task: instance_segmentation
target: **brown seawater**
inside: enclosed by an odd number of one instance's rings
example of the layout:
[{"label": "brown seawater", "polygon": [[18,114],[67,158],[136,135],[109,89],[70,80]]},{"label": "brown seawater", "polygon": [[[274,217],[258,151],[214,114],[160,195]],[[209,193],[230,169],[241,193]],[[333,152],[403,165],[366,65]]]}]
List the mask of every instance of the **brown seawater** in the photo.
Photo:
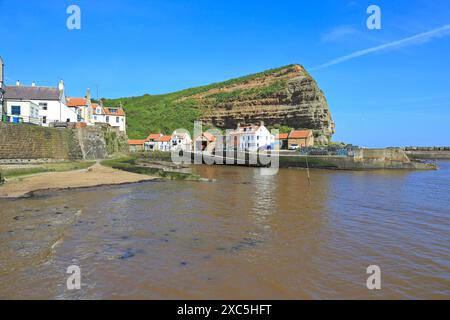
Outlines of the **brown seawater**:
[{"label": "brown seawater", "polygon": [[[352,172],[311,170],[312,185],[308,184],[306,171],[282,168],[276,176],[262,176],[259,169],[234,167],[198,166],[192,171],[217,181],[212,183],[161,181],[107,188],[98,188],[59,192],[29,199],[0,200],[0,298],[5,299],[123,299],[335,299],[339,298],[364,299],[450,298],[450,162],[439,162],[440,171],[386,171]],[[382,274],[382,289],[373,291],[366,289],[366,267],[374,264],[380,266]],[[68,291],[66,287],[66,268],[77,264],[81,269],[81,290]]]}]

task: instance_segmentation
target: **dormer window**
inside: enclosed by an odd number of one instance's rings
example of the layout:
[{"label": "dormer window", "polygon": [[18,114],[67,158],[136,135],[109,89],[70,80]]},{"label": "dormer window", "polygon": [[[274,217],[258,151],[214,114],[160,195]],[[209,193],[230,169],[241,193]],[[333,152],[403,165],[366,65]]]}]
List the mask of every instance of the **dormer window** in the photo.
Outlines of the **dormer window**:
[{"label": "dormer window", "polygon": [[101,109],[99,108],[97,108],[96,111],[97,114],[101,114]]}]

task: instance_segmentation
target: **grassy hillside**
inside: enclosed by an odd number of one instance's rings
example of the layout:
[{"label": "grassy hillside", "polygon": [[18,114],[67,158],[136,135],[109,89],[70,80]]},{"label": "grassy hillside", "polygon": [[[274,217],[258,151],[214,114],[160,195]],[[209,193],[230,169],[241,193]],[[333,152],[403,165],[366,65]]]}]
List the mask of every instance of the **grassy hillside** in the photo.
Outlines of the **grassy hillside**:
[{"label": "grassy hillside", "polygon": [[[127,115],[127,133],[130,138],[139,139],[146,138],[150,132],[157,132],[170,133],[174,130],[180,128],[185,128],[191,131],[193,130],[193,122],[201,117],[204,106],[198,99],[191,98],[192,96],[212,90],[246,83],[257,78],[267,76],[285,69],[287,73],[292,70],[296,65],[289,65],[278,68],[218,83],[188,89],[172,93],[160,95],[147,95],[136,97],[122,98],[113,100],[109,99],[104,100],[104,105],[115,107],[122,103]],[[244,95],[250,95],[263,98],[283,88],[285,84],[279,81],[275,81],[269,85],[259,89],[242,90],[242,89],[226,92],[215,93],[207,96],[207,100],[212,100],[218,103],[236,99]]]}]

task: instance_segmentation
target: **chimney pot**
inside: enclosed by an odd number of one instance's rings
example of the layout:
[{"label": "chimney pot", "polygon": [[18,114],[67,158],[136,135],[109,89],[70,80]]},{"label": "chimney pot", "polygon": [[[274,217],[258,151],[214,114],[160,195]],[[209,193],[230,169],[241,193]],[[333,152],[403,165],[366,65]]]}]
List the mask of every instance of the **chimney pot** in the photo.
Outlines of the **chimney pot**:
[{"label": "chimney pot", "polygon": [[17,80],[16,82],[16,86],[20,86],[20,80]]}]

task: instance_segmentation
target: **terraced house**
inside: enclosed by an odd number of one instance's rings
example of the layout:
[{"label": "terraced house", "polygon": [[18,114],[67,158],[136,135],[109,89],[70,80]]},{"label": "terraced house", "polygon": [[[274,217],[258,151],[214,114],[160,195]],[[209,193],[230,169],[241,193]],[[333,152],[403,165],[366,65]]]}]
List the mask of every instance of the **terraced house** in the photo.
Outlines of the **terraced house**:
[{"label": "terraced house", "polygon": [[90,91],[91,90],[87,89],[86,98],[68,97],[66,99],[66,103],[68,107],[73,109],[77,114],[78,118],[78,121],[88,123],[92,123],[92,104],[90,96]]},{"label": "terraced house", "polygon": [[15,86],[5,86],[4,103],[3,109],[5,112],[3,116],[3,121],[17,123],[26,123],[39,124],[43,126],[48,126],[52,123],[59,122],[77,122],[78,118],[77,113],[66,105],[66,101],[64,89],[64,83],[61,79],[57,87],[48,87],[38,86],[34,83],[30,86],[23,86],[18,80]]},{"label": "terraced house", "polygon": [[123,109],[121,108],[104,107],[102,104],[92,103],[92,112],[93,110],[91,121],[93,123],[103,123],[108,124],[112,127],[117,127],[120,131],[125,132],[126,130],[126,115]]},{"label": "terraced house", "polygon": [[232,131],[229,137],[228,145],[233,146],[238,149],[242,150],[251,151],[256,151],[264,149],[266,150],[270,150],[274,149],[275,138],[264,125],[262,121],[259,126],[255,125],[250,125],[242,126],[239,124],[236,130]]}]

